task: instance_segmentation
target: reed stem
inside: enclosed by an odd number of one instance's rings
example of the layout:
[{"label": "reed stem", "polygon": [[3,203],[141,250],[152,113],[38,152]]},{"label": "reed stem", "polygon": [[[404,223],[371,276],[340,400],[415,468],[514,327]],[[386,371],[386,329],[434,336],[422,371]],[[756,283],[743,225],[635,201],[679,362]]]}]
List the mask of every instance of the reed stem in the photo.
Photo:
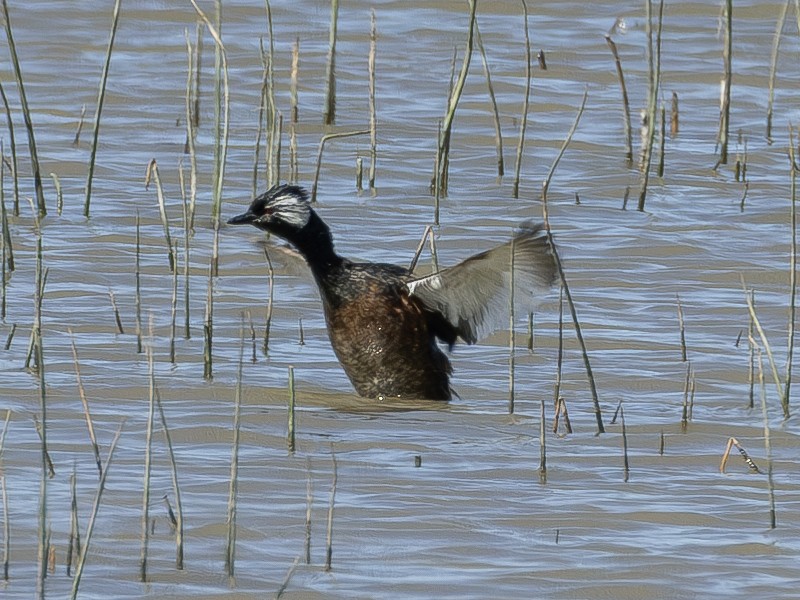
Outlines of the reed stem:
[{"label": "reed stem", "polygon": [[336,101],[335,68],[336,49],[338,18],[339,0],[331,0],[331,18],[330,22],[328,54],[326,73],[326,92],[325,97],[324,120],[324,125],[331,125],[335,123]]},{"label": "reed stem", "polygon": [[228,577],[233,577],[235,570],[236,528],[238,485],[239,453],[241,422],[242,380],[244,348],[244,326],[242,322],[240,336],[241,340],[237,372],[237,380],[234,403],[233,438],[232,444],[231,467],[226,524],[227,530],[225,561],[225,570]]}]

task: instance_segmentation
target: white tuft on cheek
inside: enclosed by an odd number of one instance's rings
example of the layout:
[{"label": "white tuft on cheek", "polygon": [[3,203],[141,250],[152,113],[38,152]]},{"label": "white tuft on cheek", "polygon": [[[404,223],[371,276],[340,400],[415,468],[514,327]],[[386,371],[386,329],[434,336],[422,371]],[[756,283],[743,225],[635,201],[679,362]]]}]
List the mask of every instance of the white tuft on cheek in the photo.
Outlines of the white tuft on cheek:
[{"label": "white tuft on cheek", "polygon": [[306,202],[292,195],[287,194],[279,196],[273,199],[271,203],[273,218],[277,218],[291,226],[299,229],[305,226],[308,222],[310,218],[310,208]]}]

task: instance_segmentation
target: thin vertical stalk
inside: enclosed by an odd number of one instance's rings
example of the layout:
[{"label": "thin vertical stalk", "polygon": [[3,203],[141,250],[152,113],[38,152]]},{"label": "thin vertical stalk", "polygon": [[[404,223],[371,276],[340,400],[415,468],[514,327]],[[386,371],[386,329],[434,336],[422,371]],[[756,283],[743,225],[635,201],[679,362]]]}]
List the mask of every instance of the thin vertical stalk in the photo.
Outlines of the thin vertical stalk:
[{"label": "thin vertical stalk", "polygon": [[[183,287],[184,296],[183,300],[184,306],[184,336],[187,340],[191,338],[190,319],[190,251],[191,229],[191,216],[189,203],[185,194],[182,194],[182,200],[184,227],[184,237],[183,276],[184,280]],[[178,173],[182,173],[181,169]]]},{"label": "thin vertical stalk", "polygon": [[3,581],[8,581],[9,577],[10,555],[10,519],[8,503],[7,491],[5,483],[5,473],[2,467],[2,459],[4,444],[11,415],[11,411],[7,409],[2,432],[0,435],[0,499],[3,509]]},{"label": "thin vertical stalk", "polygon": [[[34,181],[37,209],[40,216],[46,215],[46,208],[34,130],[31,117],[15,43],[13,36],[7,0],[2,0],[5,28],[10,55],[19,93],[19,97],[24,121],[27,132],[29,149]],[[14,175],[16,180],[16,167]]]},{"label": "thin vertical stalk", "polygon": [[622,67],[617,47],[610,34],[606,34],[605,38],[614,58],[618,78],[621,90],[623,109],[623,118],[625,138],[626,159],[629,163],[633,160],[632,137],[632,133],[630,111],[630,105]]},{"label": "thin vertical stalk", "polygon": [[[3,223],[0,223],[4,256],[3,257],[4,268],[7,265],[9,272],[15,271],[15,263],[8,216],[5,205],[4,179],[5,167],[4,161],[0,158],[0,219]],[[0,139],[0,157],[3,156],[3,143]],[[3,289],[5,292],[5,277],[3,280]],[[2,317],[5,318],[5,312]]]},{"label": "thin vertical stalk", "polygon": [[546,417],[544,396],[542,396],[540,400],[540,415],[539,434],[540,456],[540,464],[538,470],[540,481],[542,483],[546,483],[547,464],[546,455],[546,428],[545,423]]},{"label": "thin vertical stalk", "polygon": [[140,579],[143,583],[147,581],[147,567],[149,536],[149,515],[150,493],[152,446],[152,439],[156,398],[156,390],[153,352],[152,347],[148,345],[147,352],[149,379],[149,391],[148,414],[146,426],[146,438],[144,454],[144,465],[142,507],[141,530]]},{"label": "thin vertical stalk", "polygon": [[288,405],[287,436],[287,442],[288,450],[292,453],[294,453],[296,449],[295,420],[295,412],[296,400],[294,374],[294,367],[289,365],[288,372]]},{"label": "thin vertical stalk", "polygon": [[84,543],[79,556],[74,575],[70,597],[71,600],[76,600],[92,536],[101,500],[105,487],[105,483],[117,444],[123,428],[124,422],[120,425],[111,444],[106,461],[105,466],[102,472],[95,495],[92,510],[84,537]]},{"label": "thin vertical stalk", "polygon": [[368,59],[369,81],[369,103],[370,125],[370,154],[369,185],[370,189],[375,190],[375,185],[377,154],[377,124],[376,101],[376,89],[375,66],[377,42],[376,21],[375,11],[372,7],[371,12],[370,47]]},{"label": "thin vertical stalk", "polygon": [[82,403],[84,415],[86,422],[90,440],[98,469],[100,475],[102,475],[102,465],[100,455],[99,447],[97,443],[93,422],[89,408],[88,401],[83,384],[81,376],[80,367],[74,336],[71,328],[69,332],[79,394]]},{"label": "thin vertical stalk", "polygon": [[717,164],[728,164],[728,158],[729,128],[732,73],[732,0],[724,0],[724,10],[723,14],[724,30],[724,43],[723,52],[724,74],[722,82],[720,113],[720,124],[718,138],[720,153],[719,159]]},{"label": "thin vertical stalk", "polygon": [[333,472],[330,495],[329,505],[327,518],[326,537],[326,558],[324,571],[329,572],[332,567],[332,544],[333,518],[335,498],[338,476],[338,466],[333,444],[331,444],[331,455]]},{"label": "thin vertical stalk", "polygon": [[661,46],[664,0],[660,0],[655,42],[652,35],[652,0],[646,0],[647,14],[648,52],[649,74],[649,89],[646,121],[647,131],[643,141],[641,168],[641,179],[638,206],[638,211],[644,211],[652,159],[652,150],[655,134],[656,110],[661,74]]},{"label": "thin vertical stalk", "polygon": [[209,266],[204,327],[204,379],[212,379],[212,352],[213,330],[213,261]]},{"label": "thin vertical stalk", "polygon": [[[766,398],[766,385],[764,377],[763,359],[760,347],[758,350],[758,367],[761,407],[764,432],[764,442],[767,461],[768,490],[769,498],[770,529],[776,529],[776,512],[774,488],[773,473],[773,464],[770,433],[768,412]],[[756,341],[752,340],[753,344]]]},{"label": "thin vertical stalk", "polygon": [[234,403],[233,433],[230,477],[226,525],[227,529],[225,563],[225,570],[228,577],[234,577],[235,568],[236,528],[238,483],[239,454],[241,419],[242,381],[244,346],[244,324],[242,323],[240,335],[241,340],[237,372],[237,380]]},{"label": "thin vertical stalk", "polygon": [[512,197],[519,198],[519,188],[524,144],[530,100],[530,91],[532,79],[531,48],[528,21],[528,10],[526,0],[522,0],[523,15],[524,21],[523,28],[525,40],[526,74],[524,95],[519,137],[517,147],[515,166],[515,174],[512,192]]},{"label": "thin vertical stalk", "polygon": [[328,57],[326,71],[326,88],[324,114],[324,125],[331,125],[335,123],[336,100],[335,75],[335,65],[338,17],[339,0],[331,0],[331,16],[329,34]]},{"label": "thin vertical stalk", "polygon": [[97,150],[99,138],[100,123],[105,97],[106,88],[112,53],[119,20],[121,0],[115,0],[112,17],[112,21],[108,46],[105,59],[102,70],[93,125],[93,132],[89,163],[85,188],[84,216],[89,219],[92,188]]},{"label": "thin vertical stalk", "polygon": [[316,203],[316,197],[323,153],[326,142],[332,139],[336,139],[369,134],[371,130],[359,130],[361,131],[356,131],[333,133],[326,134],[321,137],[317,157],[315,174],[312,186],[311,194],[310,203]]},{"label": "thin vertical stalk", "polygon": [[[175,343],[177,324],[178,287],[178,269],[176,264],[173,272],[172,283],[171,306],[170,333],[169,352],[170,362],[174,365],[176,361],[176,341]],[[177,243],[176,241],[171,254],[175,256],[177,261]]]},{"label": "thin vertical stalk", "polygon": [[[193,49],[187,29],[185,33],[188,63],[185,102],[185,116],[187,132],[187,148],[190,166],[188,207],[184,209],[184,218],[186,230],[193,230],[197,190],[197,168],[196,151],[197,123],[199,118],[195,113],[199,99],[199,90],[196,88],[199,68],[199,51],[197,47]],[[198,24],[198,39],[200,29]]]},{"label": "thin vertical stalk", "polygon": [[630,468],[628,454],[628,445],[626,424],[624,414],[624,407],[620,406],[620,414],[622,433],[623,455],[623,479],[626,484],[629,480]]},{"label": "thin vertical stalk", "polygon": [[488,61],[477,21],[475,22],[475,35],[482,62],[484,74],[486,78],[490,102],[491,103],[495,133],[495,137],[497,156],[497,163],[498,177],[504,176],[504,162],[502,132],[500,124],[499,114],[490,71]]},{"label": "thin vertical stalk", "polygon": [[307,456],[306,463],[307,478],[306,487],[306,497],[307,503],[305,521],[305,554],[306,564],[311,564],[311,544],[313,495],[313,484],[310,459]]},{"label": "thin vertical stalk", "polygon": [[[38,520],[38,560],[37,597],[43,599],[45,595],[44,583],[47,573],[49,539],[48,530],[47,492],[47,482],[50,471],[50,461],[47,443],[47,409],[45,371],[40,324],[35,326],[35,350],[38,366],[39,398],[40,402],[41,424],[39,433],[41,442],[41,469]],[[37,270],[41,270],[41,265],[37,264]]]},{"label": "thin vertical stalk", "polygon": [[280,131],[274,83],[274,60],[275,50],[272,13],[269,0],[265,0],[266,19],[269,38],[269,50],[266,63],[267,69],[266,75],[267,83],[266,93],[267,115],[269,119],[269,125],[267,129],[267,187],[270,188],[279,182],[279,174],[278,170],[279,152],[278,147],[280,140]]},{"label": "thin vertical stalk", "polygon": [[19,216],[19,194],[18,165],[13,120],[11,114],[11,110],[1,81],[0,83],[0,95],[5,109],[7,125],[9,133],[9,143],[11,155],[11,173],[13,182],[14,198],[14,215]]},{"label": "thin vertical stalk", "polygon": [[508,408],[509,414],[513,414],[515,407],[515,352],[516,346],[515,309],[514,305],[515,301],[515,252],[516,238],[512,238],[510,250],[509,309],[509,385]]},{"label": "thin vertical stalk", "polygon": [[470,14],[469,12],[468,31],[465,52],[461,70],[454,86],[448,102],[448,109],[442,123],[442,130],[439,138],[437,156],[437,165],[438,184],[441,194],[446,195],[448,187],[448,171],[450,142],[453,122],[458,103],[462,94],[471,61],[474,41],[475,23],[477,0],[469,0]]},{"label": "thin vertical stalk", "polygon": [[172,243],[169,222],[166,210],[165,201],[157,163],[154,158],[148,164],[146,174],[145,189],[148,189],[151,176],[156,184],[157,199],[160,217],[164,231],[165,243],[167,247],[170,272],[175,272],[176,268],[176,263],[175,248]]},{"label": "thin vertical stalk", "polygon": [[137,353],[143,353],[142,332],[141,276],[140,261],[141,248],[140,229],[140,216],[137,210],[135,222],[135,311],[137,346]]},{"label": "thin vertical stalk", "polygon": [[796,204],[797,188],[796,183],[798,166],[795,158],[794,141],[790,135],[789,151],[790,163],[790,188],[791,192],[790,215],[791,237],[789,260],[789,286],[790,290],[789,305],[789,317],[787,331],[787,355],[785,373],[785,386],[784,397],[788,400],[790,396],[796,320],[797,276],[797,217]]},{"label": "thin vertical stalk", "polygon": [[299,114],[298,109],[298,83],[299,61],[299,37],[296,37],[295,41],[292,47],[292,56],[290,76],[290,122],[295,125],[298,121]]},{"label": "thin vertical stalk", "polygon": [[[80,528],[78,514],[77,487],[77,474],[74,467],[70,479],[70,495],[71,499],[70,514],[70,532],[67,549],[66,566],[67,576],[70,576],[73,564],[76,564],[81,551]],[[102,476],[102,465],[100,469]]]},{"label": "thin vertical stalk", "polygon": [[680,296],[676,293],[677,310],[679,330],[681,351],[681,358],[682,362],[687,362],[687,349],[685,335],[685,326],[683,309],[681,303]]},{"label": "thin vertical stalk", "polygon": [[269,287],[268,300],[265,321],[265,328],[263,348],[263,352],[266,356],[269,346],[269,340],[271,325],[273,311],[274,289],[274,271],[268,251],[266,247],[264,247],[264,252],[268,267],[268,281]]},{"label": "thin vertical stalk", "polygon": [[773,114],[774,92],[777,70],[778,57],[782,34],[786,21],[789,7],[793,0],[786,0],[777,21],[774,35],[770,61],[766,126],[765,138],[771,142],[772,120]]}]

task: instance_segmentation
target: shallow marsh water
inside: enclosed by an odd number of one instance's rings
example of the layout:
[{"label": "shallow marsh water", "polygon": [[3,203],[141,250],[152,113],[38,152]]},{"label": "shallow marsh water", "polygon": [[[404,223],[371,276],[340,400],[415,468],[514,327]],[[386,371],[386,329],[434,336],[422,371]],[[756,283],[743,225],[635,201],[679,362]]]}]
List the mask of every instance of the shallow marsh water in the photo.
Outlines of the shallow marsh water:
[{"label": "shallow marsh water", "polygon": [[[680,98],[680,132],[666,140],[665,178],[652,177],[645,212],[634,211],[639,172],[625,164],[619,86],[604,35],[621,16],[626,30],[616,33],[635,119],[646,95],[644,7],[627,3],[531,3],[529,25],[534,52],[543,49],[549,69],[534,69],[520,200],[511,198],[511,176],[496,178],[494,132],[480,59],[476,52],[454,125],[450,187],[436,232],[440,263],[447,265],[502,241],[523,218],[541,218],[540,185],[588,90],[587,110],[550,186],[549,213],[586,340],[608,432],[598,436],[582,359],[570,327],[566,327],[563,388],[575,434],[550,434],[558,336],[557,293],[536,314],[535,352],[527,351],[524,318],[517,325],[516,414],[508,415],[508,333],[498,332],[474,347],[458,346],[453,357],[458,401],[385,405],[357,399],[329,347],[316,289],[302,261],[275,241],[267,242],[275,269],[275,307],[268,355],[245,348],[235,580],[224,576],[225,525],[241,312],[249,309],[260,339],[269,289],[261,236],[256,230],[224,227],[220,233],[220,274],[214,288],[214,378],[203,380],[202,324],[212,240],[210,209],[213,42],[206,36],[202,81],[198,218],[190,255],[191,339],[178,338],[175,366],[168,361],[171,281],[154,189],[144,188],[145,167],[155,157],[164,183],[173,236],[183,236],[177,166],[184,154],[185,28],[193,36],[196,15],[189,2],[124,3],[111,69],[89,221],[81,215],[91,126],[86,125],[79,148],[71,147],[82,104],[91,117],[111,18],[111,2],[9,2],[44,173],[56,172],[64,189],[64,213],[56,216],[53,185],[46,181],[49,214],[41,224],[47,280],[43,311],[48,443],[57,475],[48,482],[48,512],[56,567],[45,583],[48,596],[62,597],[72,585],[64,566],[69,528],[69,475],[77,472],[80,525],[85,528],[98,478],[76,385],[70,342],[72,330],[103,455],[122,419],[125,424],[101,506],[81,587],[81,598],[259,598],[276,593],[296,556],[302,556],[283,598],[595,598],[796,597],[800,531],[797,419],[783,420],[773,384],[767,383],[778,527],[769,530],[767,481],[735,457],[724,476],[717,469],[727,440],[734,435],[763,470],[767,467],[761,411],[748,409],[748,314],[739,276],[755,289],[758,311],[783,374],[789,299],[789,122],[797,122],[798,40],[791,13],[778,67],[773,142],[764,139],[769,59],[780,3],[752,2],[735,6],[731,164],[714,171],[722,58],[718,3],[669,3],[664,16],[662,96]],[[298,147],[301,183],[310,187],[319,138],[327,132],[366,129],[370,8],[377,19],[378,172],[376,194],[355,192],[355,156],[369,156],[366,136],[329,142],[319,186],[319,212],[333,230],[338,250],[351,258],[407,264],[433,214],[428,184],[456,46],[460,62],[468,23],[466,2],[354,2],[340,6],[336,127],[321,126],[329,6],[322,2],[273,3],[276,96],[288,126],[290,47],[300,39]],[[18,325],[9,349],[0,351],[0,407],[12,410],[2,461],[9,502],[12,560],[3,598],[30,598],[35,588],[40,446],[31,418],[39,412],[38,378],[23,369],[32,319],[36,226],[25,197],[33,194],[21,115],[8,60],[0,68],[14,113],[23,197],[21,215],[10,220],[17,268],[8,284],[8,313],[0,328],[3,340]],[[233,2],[224,6],[222,31],[230,65],[233,110],[222,214],[236,215],[250,199],[261,76],[258,40],[267,33],[263,2]],[[136,213],[142,219],[142,294],[145,323],[152,317],[156,378],[172,434],[185,511],[186,569],[176,571],[172,538],[160,497],[173,492],[163,438],[154,438],[149,584],[138,583],[142,481],[148,390],[148,360],[137,352],[134,330],[134,241]],[[521,4],[479,3],[478,20],[494,81],[505,144],[506,173],[512,172],[525,80]],[[680,427],[686,366],[680,355],[676,295],[680,295],[696,388],[692,420],[684,433]],[[297,452],[286,450],[287,368],[295,367],[298,409]],[[333,452],[338,464],[331,573],[322,571]],[[624,401],[631,477],[624,483],[621,427],[610,420],[620,399]],[[547,404],[547,481],[539,480],[539,410]],[[311,566],[305,564],[306,484],[313,483]],[[733,176],[733,162],[747,140],[747,188]],[[126,334],[117,335],[108,290],[118,302]]]}]

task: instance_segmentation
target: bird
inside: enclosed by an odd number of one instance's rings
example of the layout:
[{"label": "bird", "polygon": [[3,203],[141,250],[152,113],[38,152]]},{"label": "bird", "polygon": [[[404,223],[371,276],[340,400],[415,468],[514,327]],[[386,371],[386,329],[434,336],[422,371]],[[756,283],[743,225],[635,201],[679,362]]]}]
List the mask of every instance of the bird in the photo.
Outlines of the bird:
[{"label": "bird", "polygon": [[425,276],[415,276],[409,269],[392,264],[352,261],[336,253],[330,229],[311,205],[306,189],[294,184],[277,184],[253,199],[247,211],[226,221],[230,225],[249,224],[285,240],[303,256],[319,289],[329,337],[334,352],[359,396],[372,399],[405,398],[448,401],[455,394],[450,384],[452,366],[440,343],[451,352],[458,339],[470,345],[508,322],[511,296],[512,262],[515,304],[532,311],[556,281],[557,269],[554,248],[543,225],[525,220],[509,242],[470,257],[455,265]]}]

